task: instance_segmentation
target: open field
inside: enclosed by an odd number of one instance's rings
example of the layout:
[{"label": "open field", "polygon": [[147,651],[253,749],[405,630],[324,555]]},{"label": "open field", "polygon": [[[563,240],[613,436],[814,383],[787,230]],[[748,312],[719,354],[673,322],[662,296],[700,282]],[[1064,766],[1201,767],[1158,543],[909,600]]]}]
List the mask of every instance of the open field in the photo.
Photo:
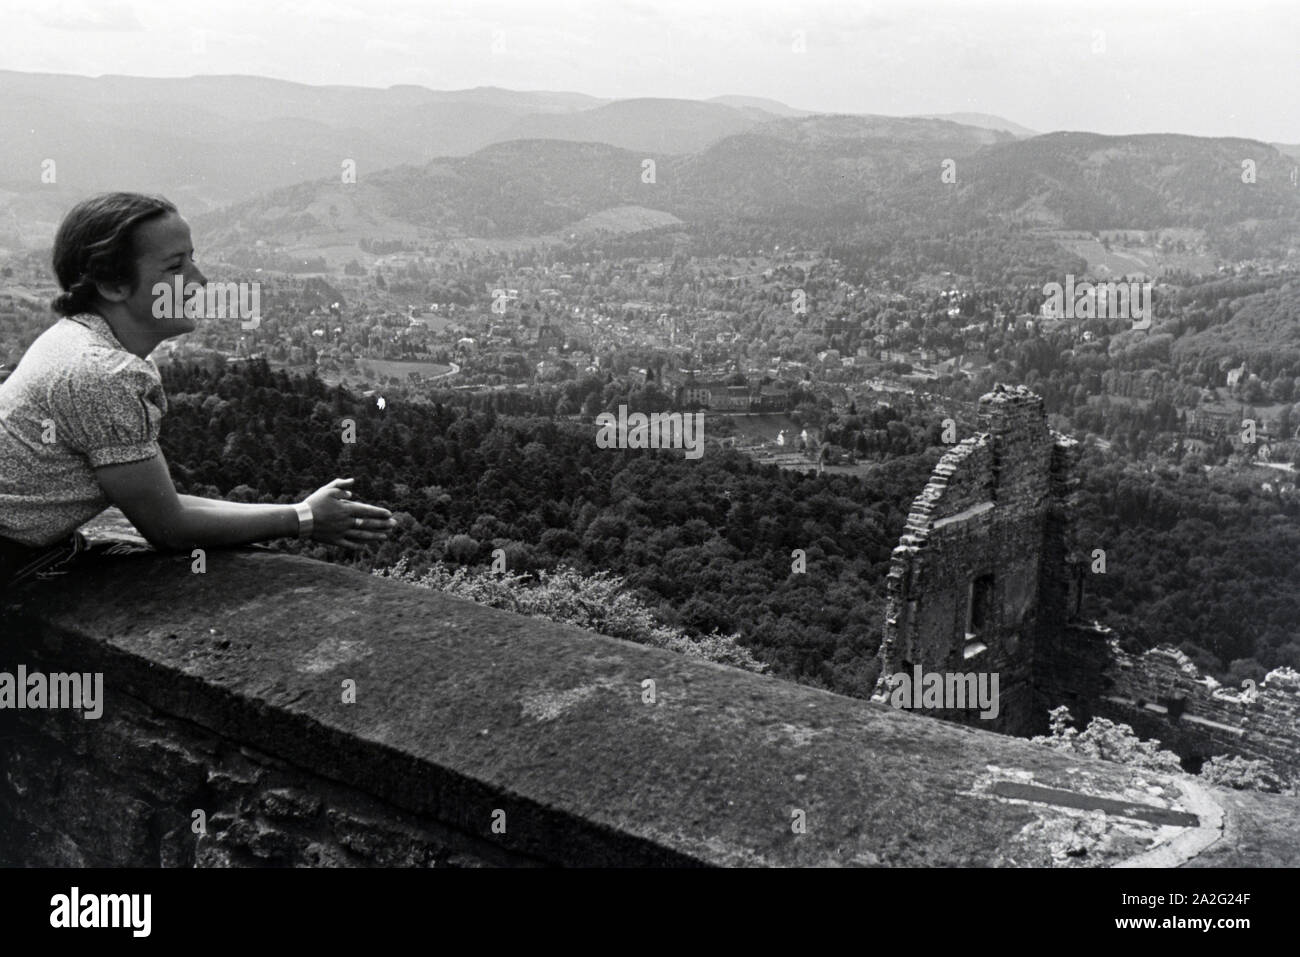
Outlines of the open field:
[{"label": "open field", "polygon": [[1142,274],[1154,279],[1171,270],[1184,270],[1202,274],[1214,272],[1221,263],[1214,256],[1198,252],[1161,251],[1157,247],[1158,239],[1179,240],[1193,248],[1203,241],[1203,234],[1200,230],[1182,229],[1167,229],[1159,232],[1135,230],[1102,231],[1098,235],[1110,245],[1109,250],[1089,234],[1072,231],[1048,232],[1064,248],[1088,260],[1088,276],[1100,279],[1115,279],[1128,275]]},{"label": "open field", "polygon": [[445,374],[452,370],[450,365],[427,361],[383,360],[379,359],[363,359],[362,364],[373,368],[376,374],[383,376],[392,376],[405,380],[409,373],[416,372],[427,378]]}]

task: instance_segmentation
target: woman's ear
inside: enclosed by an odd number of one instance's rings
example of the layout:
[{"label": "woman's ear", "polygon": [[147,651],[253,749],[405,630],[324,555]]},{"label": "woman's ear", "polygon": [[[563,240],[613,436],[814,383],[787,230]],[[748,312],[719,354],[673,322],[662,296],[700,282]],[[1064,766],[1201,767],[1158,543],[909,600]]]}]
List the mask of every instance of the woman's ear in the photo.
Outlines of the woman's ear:
[{"label": "woman's ear", "polygon": [[129,298],[133,291],[131,285],[127,283],[106,283],[97,281],[95,285],[100,297],[106,301],[113,302],[122,302]]}]

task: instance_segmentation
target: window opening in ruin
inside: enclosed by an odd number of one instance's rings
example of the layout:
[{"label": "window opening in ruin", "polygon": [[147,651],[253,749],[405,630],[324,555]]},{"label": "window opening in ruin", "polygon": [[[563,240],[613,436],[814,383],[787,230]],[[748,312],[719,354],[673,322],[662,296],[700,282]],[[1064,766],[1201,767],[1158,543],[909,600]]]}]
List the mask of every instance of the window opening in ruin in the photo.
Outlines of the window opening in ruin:
[{"label": "window opening in ruin", "polygon": [[980,639],[986,637],[991,622],[994,585],[994,577],[990,573],[979,576],[972,581],[969,594],[967,622],[963,654],[965,659],[969,659],[987,650],[987,644]]}]

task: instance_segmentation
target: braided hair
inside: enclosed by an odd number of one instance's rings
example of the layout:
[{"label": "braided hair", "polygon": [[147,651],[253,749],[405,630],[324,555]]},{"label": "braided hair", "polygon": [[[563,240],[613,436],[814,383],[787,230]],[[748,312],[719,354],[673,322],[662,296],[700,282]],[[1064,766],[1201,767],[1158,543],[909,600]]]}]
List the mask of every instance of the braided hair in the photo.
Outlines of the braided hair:
[{"label": "braided hair", "polygon": [[92,310],[99,300],[97,283],[129,283],[133,291],[138,280],[135,264],[134,233],[140,224],[178,210],[174,204],[162,197],[128,192],[113,192],[96,195],[80,202],[66,214],[56,234],[52,255],[53,268],[62,291],[51,300],[51,309],[60,316],[71,316]]}]

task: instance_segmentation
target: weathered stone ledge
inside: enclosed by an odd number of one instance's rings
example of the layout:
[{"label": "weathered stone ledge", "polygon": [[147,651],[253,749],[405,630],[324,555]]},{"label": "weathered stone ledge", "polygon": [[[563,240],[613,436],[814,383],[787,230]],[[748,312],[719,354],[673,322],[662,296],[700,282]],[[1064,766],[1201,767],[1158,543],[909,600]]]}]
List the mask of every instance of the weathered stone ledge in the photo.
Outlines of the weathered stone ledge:
[{"label": "weathered stone ledge", "polygon": [[[9,746],[0,756],[0,862],[13,864],[196,865],[922,865],[967,866],[1050,863],[1058,811],[998,797],[989,787],[995,778],[1146,801],[1154,782],[1170,807],[1181,807],[1177,782],[1102,762],[1079,760],[1037,745],[492,609],[341,567],[258,549],[209,552],[206,574],[194,574],[188,555],[114,558],[65,582],[12,594],[0,666],[104,673],[106,710],[98,722],[67,711],[0,712]],[[1094,862],[1108,863],[1145,849],[1121,843],[1095,850]],[[1267,830],[1286,818],[1271,804],[1251,824]],[[344,682],[355,682],[355,703],[344,702]],[[194,831],[195,811],[203,811],[205,833]]]}]

